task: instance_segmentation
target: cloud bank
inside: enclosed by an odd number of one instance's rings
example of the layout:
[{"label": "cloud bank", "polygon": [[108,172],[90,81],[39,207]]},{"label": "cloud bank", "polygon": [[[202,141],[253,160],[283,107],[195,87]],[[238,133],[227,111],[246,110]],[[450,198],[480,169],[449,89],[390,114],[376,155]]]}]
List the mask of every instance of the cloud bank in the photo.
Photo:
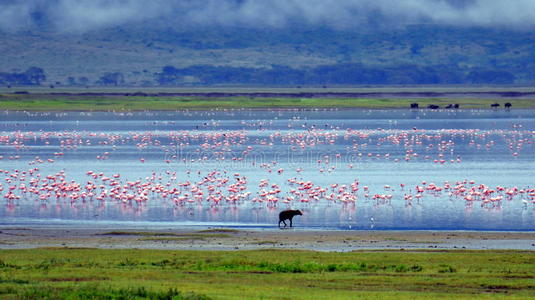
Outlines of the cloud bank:
[{"label": "cloud bank", "polygon": [[31,29],[44,29],[62,32],[83,32],[117,26],[132,24],[167,24],[171,26],[235,26],[257,28],[281,28],[298,24],[304,26],[326,26],[338,29],[349,29],[361,27],[394,26],[404,26],[408,24],[430,23],[451,26],[477,26],[491,28],[530,29],[535,27],[535,0],[348,0],[153,0],[149,1],[143,0],[0,0],[0,31],[13,31]]}]

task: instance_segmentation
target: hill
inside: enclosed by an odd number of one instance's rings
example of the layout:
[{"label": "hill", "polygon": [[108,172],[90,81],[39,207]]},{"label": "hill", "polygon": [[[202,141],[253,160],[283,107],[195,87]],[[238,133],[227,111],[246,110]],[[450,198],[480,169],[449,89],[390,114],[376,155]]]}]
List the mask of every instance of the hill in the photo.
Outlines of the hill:
[{"label": "hill", "polygon": [[[92,85],[115,86],[162,86],[236,85],[271,86],[322,85],[403,84],[511,84],[528,85],[535,82],[535,36],[528,31],[432,25],[415,25],[392,29],[337,30],[326,27],[295,27],[280,29],[225,27],[174,28],[162,26],[145,27],[136,25],[98,30],[77,34],[59,33],[55,31],[37,30],[12,33],[0,32],[0,85],[12,85],[37,84],[59,86],[88,86]],[[45,80],[20,81],[20,75],[33,66],[44,69]],[[19,82],[13,82],[14,74],[18,76]]]}]

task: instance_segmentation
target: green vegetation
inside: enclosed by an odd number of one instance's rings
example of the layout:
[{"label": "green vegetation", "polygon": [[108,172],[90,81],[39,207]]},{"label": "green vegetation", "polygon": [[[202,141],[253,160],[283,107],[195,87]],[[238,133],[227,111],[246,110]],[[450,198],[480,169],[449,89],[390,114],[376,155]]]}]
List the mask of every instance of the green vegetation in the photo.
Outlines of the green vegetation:
[{"label": "green vegetation", "polygon": [[343,253],[326,253],[307,251],[273,250],[238,251],[181,251],[129,249],[116,250],[65,248],[48,248],[44,249],[0,250],[0,298],[47,299],[139,299],[143,298],[160,299],[311,299],[346,299],[429,299],[433,298],[478,299],[525,299],[535,296],[535,253],[531,251],[370,251]]},{"label": "green vegetation", "polygon": [[166,291],[148,291],[143,287],[135,289],[100,289],[89,286],[85,286],[83,287],[55,288],[45,287],[33,287],[20,290],[15,290],[11,291],[19,298],[24,299],[48,299],[52,300],[57,299],[143,299],[166,300],[208,300],[212,298],[206,296],[193,293],[182,293],[174,289],[170,289]]},{"label": "green vegetation", "polygon": [[265,240],[261,241],[255,242],[252,244],[263,245],[274,245],[279,243],[280,242],[269,240]]},{"label": "green vegetation", "polygon": [[133,111],[156,110],[168,111],[173,110],[244,109],[276,108],[300,108],[304,109],[315,108],[350,108],[373,109],[402,108],[409,108],[411,103],[416,102],[423,108],[430,104],[438,105],[442,108],[449,104],[458,103],[462,109],[489,108],[492,103],[501,103],[502,107],[505,102],[511,102],[513,108],[535,108],[535,100],[529,99],[474,99],[424,98],[415,99],[401,98],[309,98],[287,97],[232,97],[210,98],[198,96],[182,97],[159,96],[151,97],[125,96],[71,96],[37,95],[25,95],[3,94],[0,98],[0,110],[33,111]]}]

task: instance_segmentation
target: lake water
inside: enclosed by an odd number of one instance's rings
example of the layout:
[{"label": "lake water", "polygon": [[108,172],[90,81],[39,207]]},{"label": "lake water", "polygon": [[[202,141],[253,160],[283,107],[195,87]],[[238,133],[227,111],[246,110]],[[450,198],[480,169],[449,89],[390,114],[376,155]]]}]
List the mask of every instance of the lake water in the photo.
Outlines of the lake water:
[{"label": "lake water", "polygon": [[294,225],[300,228],[330,229],[535,230],[535,145],[535,110],[475,110],[443,111],[416,110],[349,110],[275,111],[253,110],[188,112],[150,112],[128,113],[96,112],[42,113],[0,112],[0,162],[1,196],[0,223],[7,225],[41,224],[64,225],[99,225],[194,226],[273,227],[277,225],[279,211],[286,209],[300,209],[304,214],[294,218]]}]

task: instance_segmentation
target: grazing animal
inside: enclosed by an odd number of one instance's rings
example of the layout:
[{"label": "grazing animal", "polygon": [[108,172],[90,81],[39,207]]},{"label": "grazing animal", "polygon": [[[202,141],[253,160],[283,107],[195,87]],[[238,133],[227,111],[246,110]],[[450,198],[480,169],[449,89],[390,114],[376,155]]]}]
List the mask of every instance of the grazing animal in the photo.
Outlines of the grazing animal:
[{"label": "grazing animal", "polygon": [[440,106],[432,104],[431,104],[426,107],[429,109],[439,109],[440,107]]},{"label": "grazing animal", "polygon": [[280,224],[281,222],[284,223],[284,227],[288,226],[287,225],[285,222],[285,220],[289,220],[290,222],[290,227],[292,227],[292,220],[294,216],[298,215],[302,215],[302,212],[299,210],[286,210],[279,213],[279,223],[278,225],[280,229]]},{"label": "grazing animal", "polygon": [[497,108],[501,106],[500,105],[499,103],[495,103],[490,105],[492,109],[493,108]]},{"label": "grazing animal", "polygon": [[410,106],[411,109],[418,109],[419,108],[419,104],[417,103],[411,103]]},{"label": "grazing animal", "polygon": [[458,104],[454,104],[454,109],[459,109],[460,105]]},{"label": "grazing animal", "polygon": [[512,107],[512,104],[508,102],[504,104],[504,106],[507,110],[508,109]]},{"label": "grazing animal", "polygon": [[453,108],[453,104],[449,104],[444,108],[448,109],[452,109]]}]

